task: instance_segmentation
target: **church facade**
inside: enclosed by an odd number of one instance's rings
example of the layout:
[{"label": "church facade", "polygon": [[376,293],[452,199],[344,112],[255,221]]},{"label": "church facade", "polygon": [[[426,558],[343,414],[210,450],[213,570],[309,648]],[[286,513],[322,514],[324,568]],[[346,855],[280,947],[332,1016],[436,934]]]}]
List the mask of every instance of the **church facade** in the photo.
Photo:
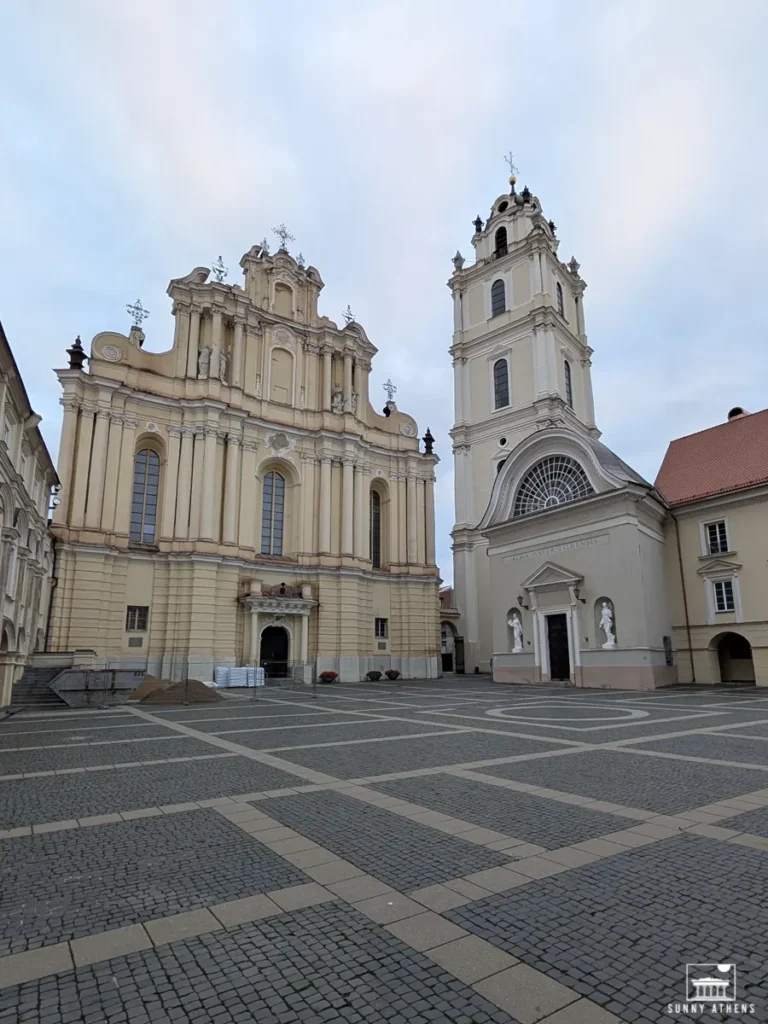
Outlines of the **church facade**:
[{"label": "church facade", "polygon": [[439,674],[438,578],[435,557],[432,437],[427,430],[421,452],[417,424],[390,400],[381,414],[370,405],[368,380],[376,349],[353,318],[342,328],[317,312],[321,275],[281,248],[272,256],[264,243],[242,257],[243,285],[230,285],[203,267],[169,284],[174,320],[173,344],[166,352],[145,351],[140,314],[128,335],[108,331],[94,337],[87,358],[78,341],[70,350],[70,367],[58,371],[64,412],[59,462],[62,487],[52,526],[57,552],[57,576],[48,637],[49,651],[94,650],[96,667],[145,670],[166,679],[212,678],[216,666],[264,664],[269,674],[310,681],[319,671],[336,671],[342,681],[358,681],[370,670],[398,669],[405,677],[432,678]]},{"label": "church facade", "polygon": [[454,304],[453,360],[455,388],[455,422],[452,432],[455,462],[456,520],[453,531],[454,581],[459,620],[451,624],[462,644],[467,670],[492,671],[497,682],[564,682],[584,686],[651,688],[674,680],[664,579],[664,502],[650,484],[601,443],[595,421],[591,377],[591,352],[585,331],[583,300],[585,285],[574,257],[566,264],[559,259],[555,224],[544,216],[540,202],[527,188],[518,194],[512,175],[510,192],[496,199],[485,222],[478,216],[472,241],[476,256],[470,265],[458,252],[449,284]]}]

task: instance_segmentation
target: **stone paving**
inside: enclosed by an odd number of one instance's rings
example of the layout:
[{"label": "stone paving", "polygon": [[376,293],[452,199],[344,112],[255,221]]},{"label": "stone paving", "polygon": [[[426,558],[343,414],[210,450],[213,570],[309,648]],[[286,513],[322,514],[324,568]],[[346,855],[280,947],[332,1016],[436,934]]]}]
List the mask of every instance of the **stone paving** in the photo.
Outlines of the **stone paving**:
[{"label": "stone paving", "polygon": [[768,1022],[768,696],[757,690],[666,691],[640,694],[494,686],[486,679],[323,687],[228,695],[225,706],[22,713],[0,721],[0,1010],[0,1024],[153,1024],[161,1022],[292,1024],[450,1021],[459,1024],[612,1024],[700,1019],[698,1010],[686,1011],[686,964],[737,964],[736,1005],[707,1007],[706,1020]]}]

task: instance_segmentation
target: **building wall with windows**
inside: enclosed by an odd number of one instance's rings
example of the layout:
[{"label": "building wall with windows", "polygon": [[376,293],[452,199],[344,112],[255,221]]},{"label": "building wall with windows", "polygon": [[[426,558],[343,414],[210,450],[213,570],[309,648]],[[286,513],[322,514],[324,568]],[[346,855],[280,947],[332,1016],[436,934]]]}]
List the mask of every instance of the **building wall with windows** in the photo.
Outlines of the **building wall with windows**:
[{"label": "building wall with windows", "polygon": [[436,461],[428,436],[421,452],[416,423],[389,401],[381,414],[369,403],[368,376],[376,349],[354,320],[342,328],[317,312],[321,276],[280,249],[275,255],[256,245],[242,257],[243,287],[210,280],[205,267],[169,284],[174,320],[173,344],[166,352],[147,351],[140,326],[126,335],[107,331],[93,338],[86,373],[77,352],[69,369],[58,370],[65,410],[58,468],[63,484],[52,527],[58,541],[58,584],[51,618],[50,649],[94,648],[102,666],[144,668],[165,678],[211,678],[216,665],[259,664],[309,680],[316,671],[335,670],[343,680],[360,680],[371,669],[397,668],[407,677],[433,677],[439,673],[438,575],[435,560],[433,483]]},{"label": "building wall with windows", "polygon": [[0,491],[0,602],[2,609],[0,644],[0,707],[10,703],[12,685],[18,680],[31,654],[44,649],[48,610],[53,576],[53,549],[47,526],[51,491],[58,481],[52,462],[38,427],[41,419],[32,409],[6,336],[0,323]]}]

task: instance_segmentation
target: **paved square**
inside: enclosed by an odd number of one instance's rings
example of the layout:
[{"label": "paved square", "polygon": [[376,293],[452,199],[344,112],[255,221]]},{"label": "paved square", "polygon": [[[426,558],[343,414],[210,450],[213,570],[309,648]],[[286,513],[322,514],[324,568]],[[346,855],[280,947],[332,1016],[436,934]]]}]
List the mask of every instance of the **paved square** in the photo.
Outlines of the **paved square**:
[{"label": "paved square", "polygon": [[217,706],[24,713],[0,720],[0,776],[0,818],[0,1024],[209,1024],[308,1024],[450,1022],[458,1024],[623,1024],[670,1021],[665,1007],[685,994],[685,963],[736,962],[741,999],[756,1005],[739,1021],[768,1021],[768,704],[753,690],[668,691],[640,694],[576,691],[550,687],[497,687],[480,678],[329,687],[263,690],[259,696],[232,692]]}]

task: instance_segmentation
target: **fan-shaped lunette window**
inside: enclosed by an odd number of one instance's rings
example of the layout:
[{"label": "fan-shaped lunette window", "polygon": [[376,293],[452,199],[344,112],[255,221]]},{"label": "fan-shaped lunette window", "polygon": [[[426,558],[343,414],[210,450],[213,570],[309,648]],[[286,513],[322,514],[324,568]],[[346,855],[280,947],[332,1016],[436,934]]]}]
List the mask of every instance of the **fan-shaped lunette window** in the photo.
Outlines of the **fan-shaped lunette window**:
[{"label": "fan-shaped lunette window", "polygon": [[577,500],[593,494],[594,490],[581,466],[573,459],[567,456],[558,455],[546,458],[534,465],[521,482],[514,503],[513,518],[540,511],[565,503]]}]

